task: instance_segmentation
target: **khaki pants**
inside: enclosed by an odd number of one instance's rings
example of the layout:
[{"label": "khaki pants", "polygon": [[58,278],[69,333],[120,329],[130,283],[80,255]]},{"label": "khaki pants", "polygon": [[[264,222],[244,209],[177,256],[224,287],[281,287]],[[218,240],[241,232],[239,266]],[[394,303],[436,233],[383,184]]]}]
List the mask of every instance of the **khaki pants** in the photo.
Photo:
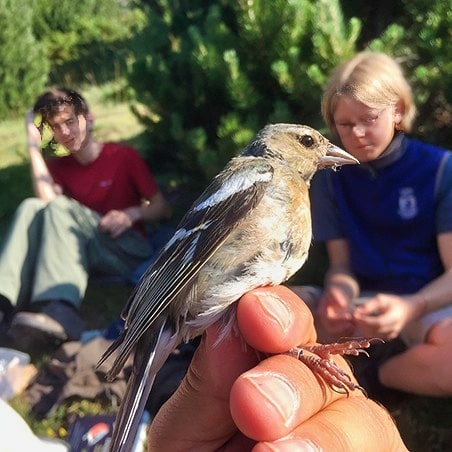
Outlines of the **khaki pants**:
[{"label": "khaki pants", "polygon": [[37,198],[30,198],[23,201],[18,208],[7,236],[0,257],[0,294],[9,299],[12,305],[48,300],[66,300],[78,308],[83,298],[86,290],[89,273],[98,272],[104,274],[126,276],[142,262],[151,256],[152,248],[148,240],[135,230],[130,230],[114,239],[98,230],[99,216],[96,212],[65,196],[58,196],[54,201],[46,203]]}]

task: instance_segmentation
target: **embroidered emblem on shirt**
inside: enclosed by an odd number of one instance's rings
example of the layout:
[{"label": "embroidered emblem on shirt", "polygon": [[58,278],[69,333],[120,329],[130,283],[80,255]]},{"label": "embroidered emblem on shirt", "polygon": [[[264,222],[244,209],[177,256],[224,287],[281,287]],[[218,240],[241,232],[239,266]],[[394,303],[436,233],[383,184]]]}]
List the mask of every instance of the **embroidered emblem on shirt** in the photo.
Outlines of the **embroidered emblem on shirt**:
[{"label": "embroidered emblem on shirt", "polygon": [[112,179],[105,179],[107,180],[103,180],[99,181],[99,187],[104,188],[106,188],[112,185]]},{"label": "embroidered emblem on shirt", "polygon": [[418,213],[418,207],[416,198],[414,192],[413,188],[409,187],[401,189],[399,193],[398,209],[398,213],[400,217],[406,220],[414,218]]}]

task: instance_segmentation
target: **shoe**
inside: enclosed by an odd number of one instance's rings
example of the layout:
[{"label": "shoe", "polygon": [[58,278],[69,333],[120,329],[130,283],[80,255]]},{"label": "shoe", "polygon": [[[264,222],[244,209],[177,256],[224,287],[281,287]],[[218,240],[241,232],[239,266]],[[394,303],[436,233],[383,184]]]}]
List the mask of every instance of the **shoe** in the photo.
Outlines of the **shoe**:
[{"label": "shoe", "polygon": [[36,307],[41,309],[37,312],[19,312],[12,318],[10,327],[8,332],[8,336],[19,350],[28,350],[39,349],[45,347],[55,347],[64,342],[78,340],[83,330],[83,322],[76,310],[68,302],[55,300],[45,303],[36,303]]}]

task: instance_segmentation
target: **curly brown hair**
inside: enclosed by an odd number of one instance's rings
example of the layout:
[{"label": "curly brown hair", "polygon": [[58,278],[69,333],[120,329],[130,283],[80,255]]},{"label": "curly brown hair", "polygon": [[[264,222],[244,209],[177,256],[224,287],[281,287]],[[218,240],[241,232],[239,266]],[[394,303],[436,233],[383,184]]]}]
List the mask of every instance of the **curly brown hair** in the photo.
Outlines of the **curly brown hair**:
[{"label": "curly brown hair", "polygon": [[87,117],[89,113],[88,105],[84,98],[76,91],[68,88],[55,88],[57,89],[52,89],[44,93],[37,99],[33,108],[33,112],[41,116],[40,130],[46,124],[48,124],[50,119],[60,110],[62,106],[67,105],[72,106],[76,115],[82,115]]}]

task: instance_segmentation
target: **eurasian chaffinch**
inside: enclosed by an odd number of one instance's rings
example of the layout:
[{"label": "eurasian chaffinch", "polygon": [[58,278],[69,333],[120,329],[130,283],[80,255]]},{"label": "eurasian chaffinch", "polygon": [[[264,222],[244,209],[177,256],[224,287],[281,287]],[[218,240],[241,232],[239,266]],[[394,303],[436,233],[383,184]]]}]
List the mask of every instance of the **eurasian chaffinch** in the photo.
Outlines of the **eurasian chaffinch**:
[{"label": "eurasian chaffinch", "polygon": [[[266,125],[253,141],[219,173],[182,219],[174,235],[164,248],[154,264],[149,267],[135,288],[123,312],[126,326],[118,338],[102,357],[100,363],[104,362],[114,351],[118,353],[107,377],[112,380],[123,366],[128,356],[134,351],[134,366],[118,415],[110,451],[130,451],[155,376],[171,352],[181,343],[202,334],[206,328],[221,319],[223,326],[222,338],[231,333],[235,319],[235,302],[246,292],[256,287],[279,284],[285,281],[305,263],[311,242],[311,222],[308,189],[310,181],[317,169],[357,163],[356,159],[331,143],[318,132],[308,126],[288,124]],[[365,341],[321,346],[305,355],[302,348],[289,351],[324,377],[331,386],[347,391],[358,387],[328,358],[330,352],[357,354],[366,345]]]}]

